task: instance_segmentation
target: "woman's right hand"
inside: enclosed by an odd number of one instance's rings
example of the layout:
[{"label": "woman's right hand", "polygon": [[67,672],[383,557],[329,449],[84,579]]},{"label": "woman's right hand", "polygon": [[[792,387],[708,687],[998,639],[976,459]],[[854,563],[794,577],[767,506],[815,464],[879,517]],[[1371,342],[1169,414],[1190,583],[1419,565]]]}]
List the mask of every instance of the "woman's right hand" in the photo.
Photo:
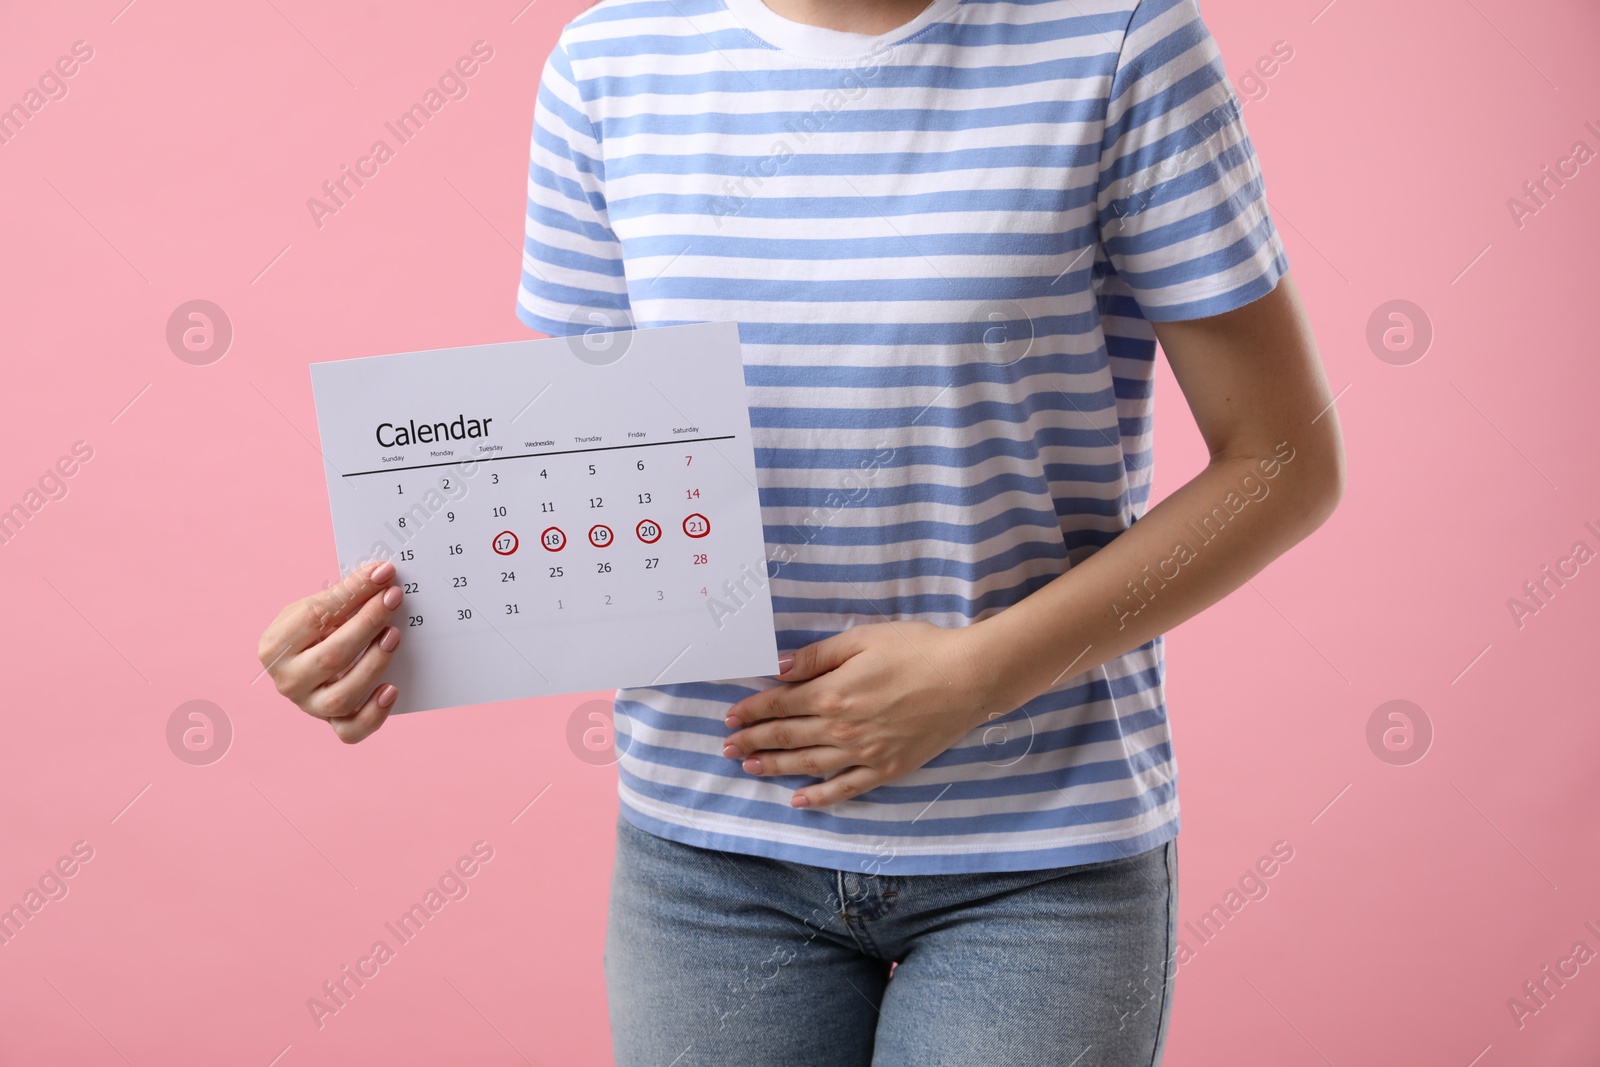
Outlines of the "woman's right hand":
[{"label": "woman's right hand", "polygon": [[396,686],[380,681],[400,641],[400,631],[388,622],[402,600],[402,588],[389,584],[396,574],[393,565],[386,561],[364,566],[334,586],[286,606],[262,634],[257,655],[279,692],[310,715],[327,720],[340,740],[353,744],[366,738],[382,725],[398,696]]}]

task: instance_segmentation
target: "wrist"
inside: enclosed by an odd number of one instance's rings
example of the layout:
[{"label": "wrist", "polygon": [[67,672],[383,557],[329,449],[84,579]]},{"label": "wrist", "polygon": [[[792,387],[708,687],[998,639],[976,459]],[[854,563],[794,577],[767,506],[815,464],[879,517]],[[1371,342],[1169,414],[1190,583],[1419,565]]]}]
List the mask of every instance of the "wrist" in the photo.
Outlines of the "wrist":
[{"label": "wrist", "polygon": [[962,628],[968,666],[974,680],[975,698],[972,702],[969,726],[975,728],[1010,713],[1039,694],[1029,683],[1030,672],[1026,669],[1027,648],[999,623],[1005,612]]}]

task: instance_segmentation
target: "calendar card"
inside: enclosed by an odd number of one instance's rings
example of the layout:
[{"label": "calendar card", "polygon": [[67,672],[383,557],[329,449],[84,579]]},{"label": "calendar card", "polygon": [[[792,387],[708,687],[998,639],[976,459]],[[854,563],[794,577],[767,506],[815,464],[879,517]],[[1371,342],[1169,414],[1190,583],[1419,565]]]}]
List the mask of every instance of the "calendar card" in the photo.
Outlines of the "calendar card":
[{"label": "calendar card", "polygon": [[376,559],[392,559],[405,600],[393,619],[403,638],[386,678],[398,687],[397,713],[543,695],[775,674],[777,653],[737,323],[717,322],[406,353],[312,364],[311,374],[341,573]]}]

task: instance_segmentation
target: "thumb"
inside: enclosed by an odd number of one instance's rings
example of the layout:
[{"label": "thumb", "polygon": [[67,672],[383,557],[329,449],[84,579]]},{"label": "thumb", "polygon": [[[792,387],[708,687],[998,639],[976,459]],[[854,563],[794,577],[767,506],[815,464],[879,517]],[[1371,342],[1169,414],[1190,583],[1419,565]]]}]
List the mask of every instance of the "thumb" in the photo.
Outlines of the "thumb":
[{"label": "thumb", "polygon": [[800,648],[790,655],[781,656],[779,661],[780,671],[775,677],[783,682],[797,682],[811,679],[836,669],[859,650],[856,641],[846,632],[839,634]]}]

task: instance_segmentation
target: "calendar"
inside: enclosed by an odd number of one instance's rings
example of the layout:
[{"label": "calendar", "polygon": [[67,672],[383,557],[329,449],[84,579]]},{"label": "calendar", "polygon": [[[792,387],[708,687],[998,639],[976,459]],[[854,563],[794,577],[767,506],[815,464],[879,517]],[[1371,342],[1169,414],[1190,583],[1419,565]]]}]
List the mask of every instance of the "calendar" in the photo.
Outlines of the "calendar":
[{"label": "calendar", "polygon": [[386,678],[398,687],[397,713],[560,693],[773,675],[777,653],[737,323],[717,322],[396,354],[313,364],[310,369],[341,574],[379,558],[393,561],[405,597],[393,620],[403,638]]}]

